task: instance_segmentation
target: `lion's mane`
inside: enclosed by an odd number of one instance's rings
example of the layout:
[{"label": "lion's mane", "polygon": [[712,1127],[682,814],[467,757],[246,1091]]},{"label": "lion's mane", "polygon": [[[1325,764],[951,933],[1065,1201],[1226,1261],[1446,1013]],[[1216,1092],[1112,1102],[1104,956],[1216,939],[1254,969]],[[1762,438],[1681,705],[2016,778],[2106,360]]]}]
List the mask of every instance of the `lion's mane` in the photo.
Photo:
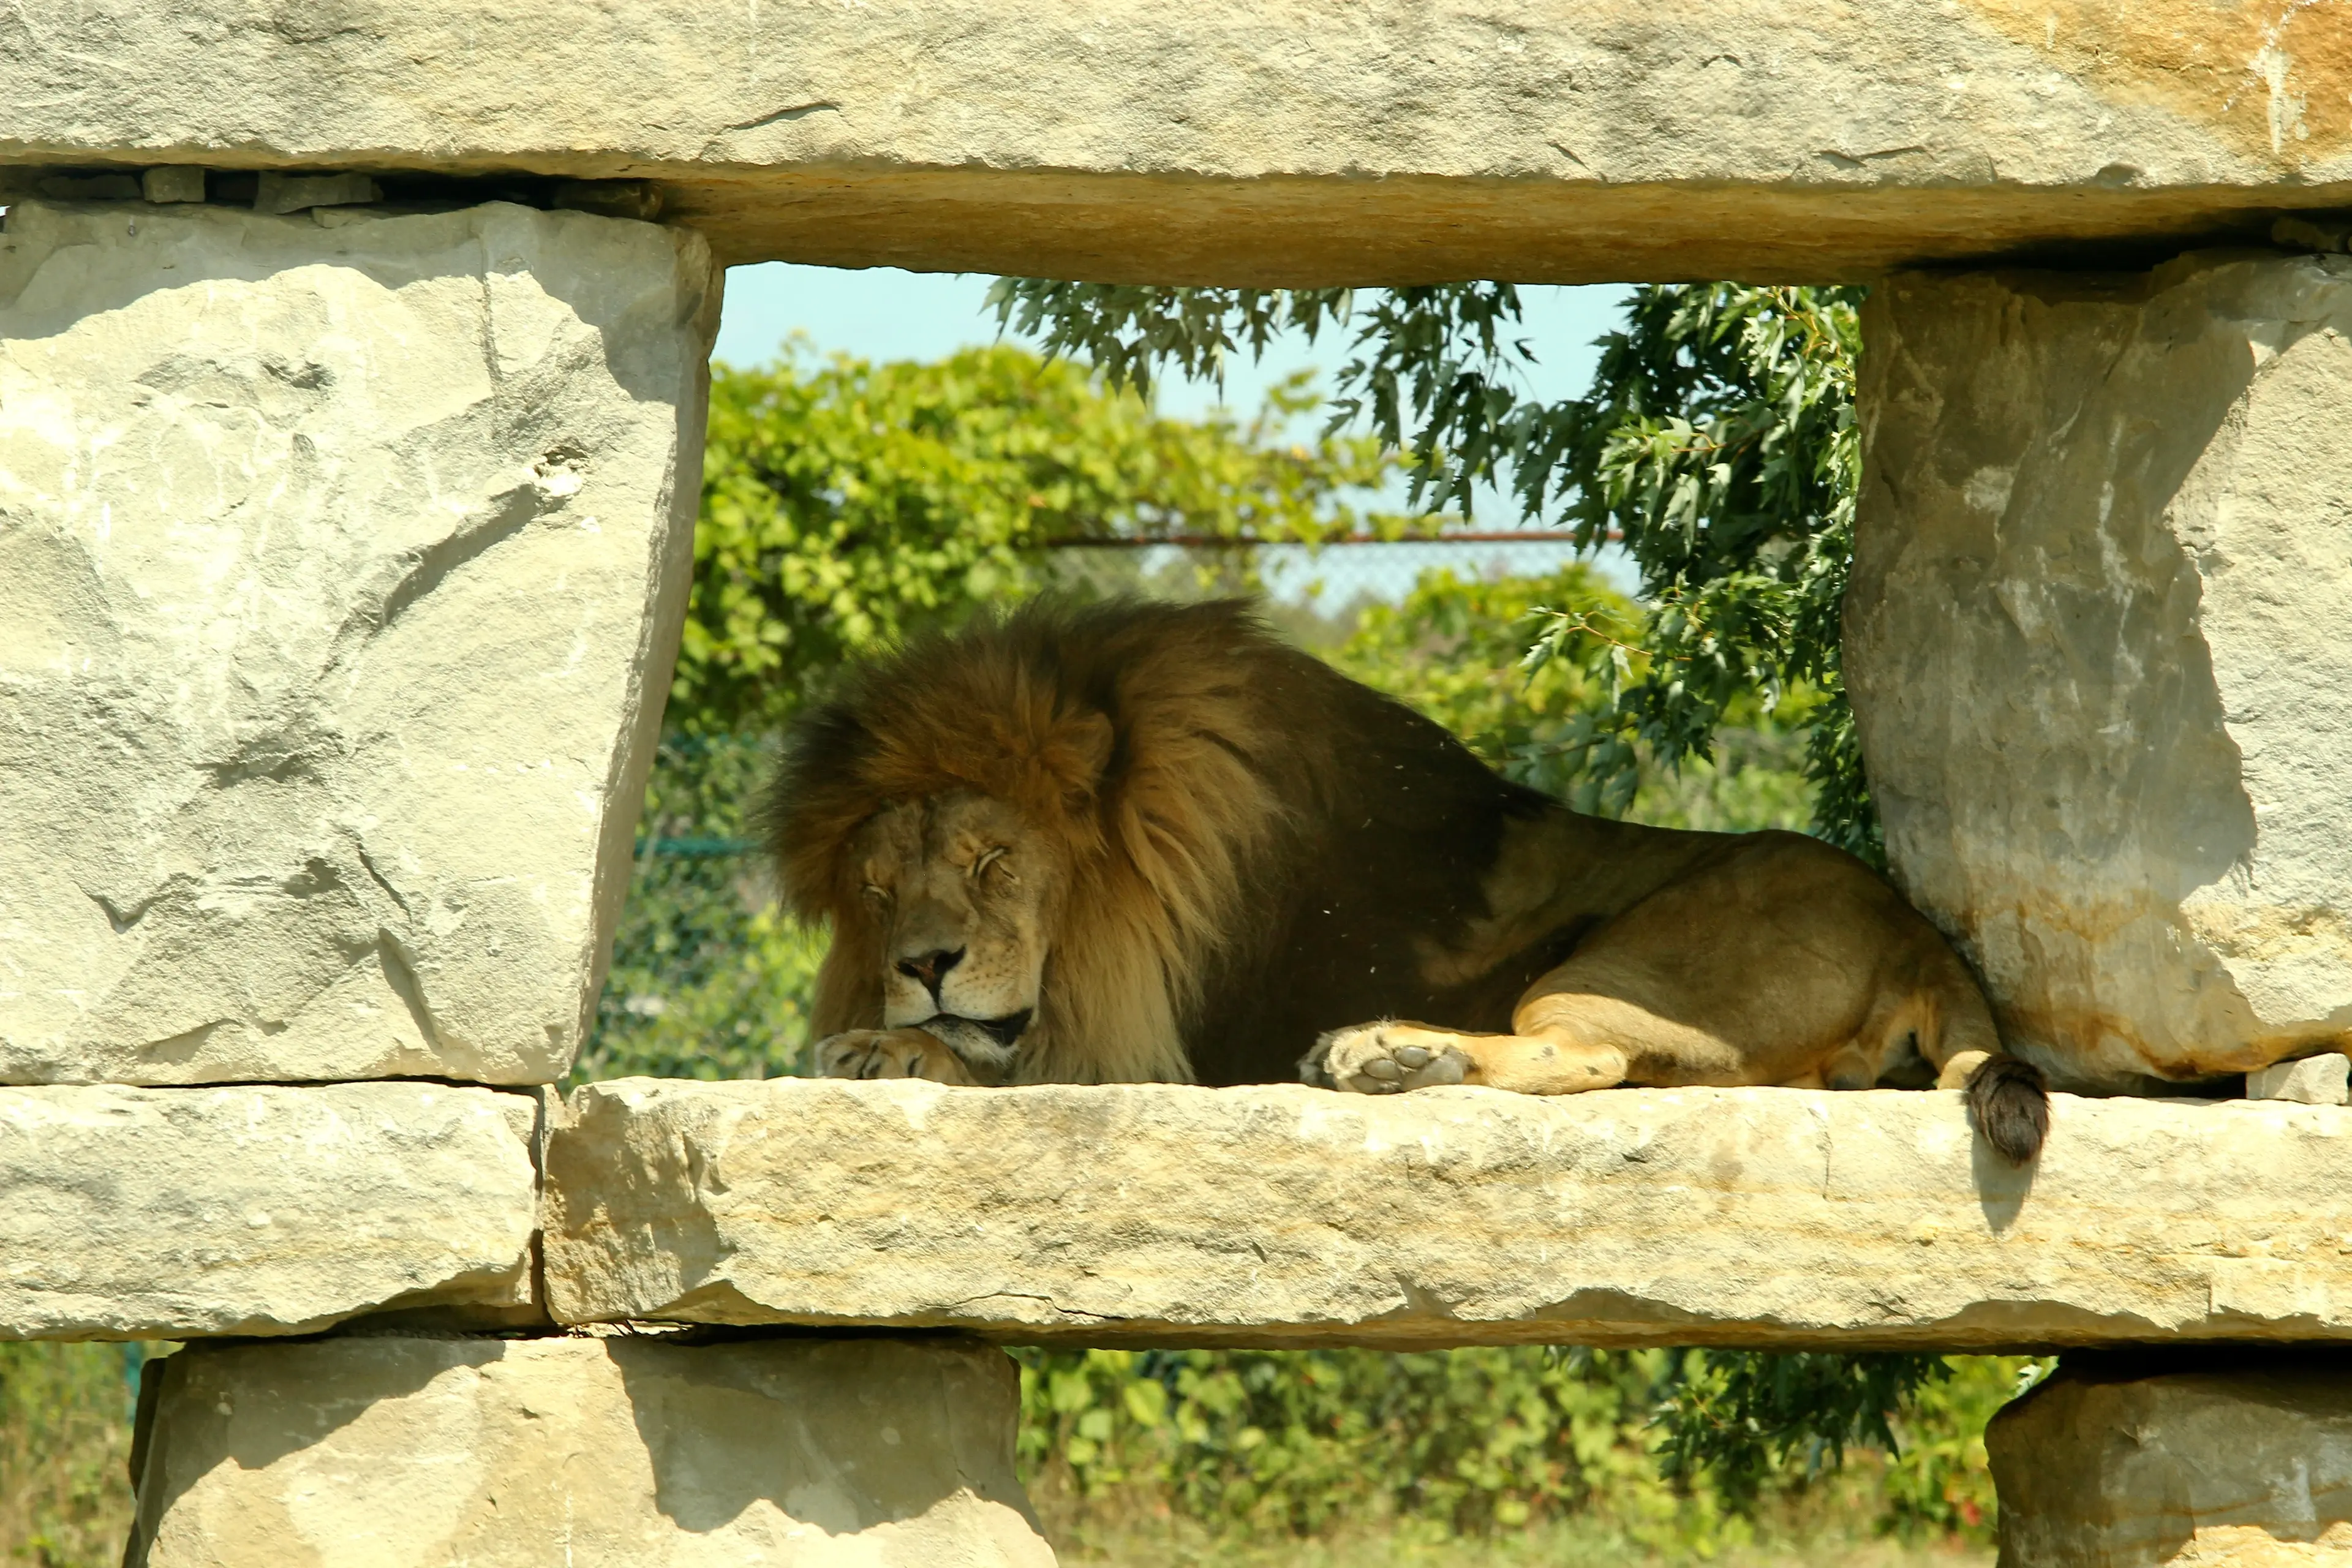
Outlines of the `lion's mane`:
[{"label": "lion's mane", "polygon": [[1194,1076],[1181,1042],[1208,978],[1249,934],[1262,906],[1251,898],[1254,871],[1266,867],[1334,764],[1327,731],[1305,705],[1331,680],[1314,661],[1279,644],[1239,602],[1160,606],[1123,602],[1083,607],[1044,602],[950,636],[927,637],[848,674],[845,686],[802,721],[788,742],[765,819],[786,902],[799,916],[833,924],[836,963],[879,973],[882,955],[862,949],[851,836],[886,804],[965,789],[1013,803],[1033,830],[1058,840],[1075,870],[1051,945],[1037,1015],[1018,1076],[1028,1081],[1185,1080]]}]

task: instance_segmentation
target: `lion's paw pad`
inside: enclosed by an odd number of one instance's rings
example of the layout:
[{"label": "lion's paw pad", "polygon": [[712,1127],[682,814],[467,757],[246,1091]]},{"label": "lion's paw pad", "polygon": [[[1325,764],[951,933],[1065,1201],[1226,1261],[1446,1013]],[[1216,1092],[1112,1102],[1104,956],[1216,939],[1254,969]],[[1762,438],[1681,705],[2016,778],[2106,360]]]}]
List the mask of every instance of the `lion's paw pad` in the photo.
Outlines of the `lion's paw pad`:
[{"label": "lion's paw pad", "polygon": [[1377,1025],[1339,1031],[1322,1037],[1313,1056],[1325,1081],[1337,1089],[1360,1093],[1387,1094],[1464,1081],[1471,1066],[1469,1058],[1459,1047],[1419,1030]]}]

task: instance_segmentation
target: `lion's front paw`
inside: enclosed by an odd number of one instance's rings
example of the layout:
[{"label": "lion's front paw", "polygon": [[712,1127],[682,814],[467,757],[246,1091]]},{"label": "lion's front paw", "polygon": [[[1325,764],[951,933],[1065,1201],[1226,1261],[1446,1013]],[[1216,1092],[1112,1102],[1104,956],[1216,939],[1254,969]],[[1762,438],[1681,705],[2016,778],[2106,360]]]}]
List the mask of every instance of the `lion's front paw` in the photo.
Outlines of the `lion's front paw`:
[{"label": "lion's front paw", "polygon": [[916,1078],[947,1084],[968,1085],[975,1082],[961,1060],[948,1047],[921,1028],[845,1031],[820,1041],[814,1049],[817,1074],[828,1078],[856,1079]]},{"label": "lion's front paw", "polygon": [[1473,1063],[1454,1036],[1409,1024],[1376,1023],[1324,1034],[1301,1064],[1303,1079],[1346,1091],[1385,1094],[1465,1081]]}]

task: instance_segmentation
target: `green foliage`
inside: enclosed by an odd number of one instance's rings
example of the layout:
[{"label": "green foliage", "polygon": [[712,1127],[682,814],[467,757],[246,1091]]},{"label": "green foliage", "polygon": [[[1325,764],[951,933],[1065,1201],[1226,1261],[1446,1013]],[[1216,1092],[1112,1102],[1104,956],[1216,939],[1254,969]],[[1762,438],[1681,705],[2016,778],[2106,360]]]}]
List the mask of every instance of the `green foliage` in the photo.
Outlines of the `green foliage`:
[{"label": "green foliage", "polygon": [[[1669,762],[1709,754],[1714,736],[1759,700],[1769,712],[1795,689],[1811,693],[1800,721],[1807,735],[1806,774],[1817,788],[1814,831],[1877,864],[1884,857],[1843,683],[1839,624],[1851,559],[1860,447],[1852,406],[1858,331],[1855,291],[1719,285],[1645,288],[1629,306],[1626,330],[1606,337],[1591,397],[1544,410],[1516,410],[1509,422],[1521,439],[1511,479],[1522,505],[1534,514],[1560,501],[1588,547],[1615,531],[1640,567],[1649,612],[1638,641],[1643,662],[1612,658],[1606,727]],[[1570,609],[1549,615],[1530,658],[1575,657],[1591,632]]]},{"label": "green foliage", "polygon": [[[1679,766],[1663,766],[1641,743],[1612,735],[1601,726],[1612,700],[1612,662],[1638,627],[1641,612],[1583,564],[1572,563],[1548,576],[1465,580],[1443,568],[1424,573],[1402,603],[1367,606],[1333,660],[1350,675],[1412,704],[1453,731],[1497,770],[1582,808],[1661,826],[1730,831],[1803,826],[1811,814],[1812,788],[1803,775],[1804,739],[1797,727],[1817,698],[1803,688],[1769,710],[1752,695],[1728,705],[1712,759],[1687,759]],[[1530,661],[1524,647],[1532,623],[1556,616],[1573,616],[1580,629],[1560,637],[1583,639],[1559,657]],[[1593,761],[1603,747],[1622,747],[1623,760]]]},{"label": "green foliage", "polygon": [[1050,352],[1082,354],[1120,384],[1142,382],[1164,367],[1212,374],[1240,347],[1262,348],[1278,330],[1353,330],[1352,351],[1330,403],[1333,430],[1364,418],[1386,445],[1406,453],[1417,502],[1469,510],[1480,483],[1502,485],[1531,521],[1568,523],[1587,549],[1617,536],[1640,570],[1647,613],[1623,633],[1584,623],[1573,606],[1552,606],[1531,641],[1534,660],[1585,659],[1608,696],[1576,740],[1595,805],[1617,812],[1630,806],[1644,754],[1670,767],[1707,756],[1745,702],[1772,708],[1799,689],[1814,694],[1801,720],[1819,833],[1875,861],[1881,851],[1842,683],[1837,623],[1848,567],[1859,449],[1851,406],[1857,332],[1854,290],[1702,285],[1650,287],[1635,293],[1623,331],[1609,335],[1591,394],[1549,405],[1521,398],[1517,389],[1534,347],[1511,334],[1520,306],[1509,284],[1470,283],[1370,291],[1161,289],[1003,279],[992,294],[1001,320],[1043,337]]},{"label": "green foliage", "polygon": [[575,1083],[635,1075],[722,1079],[786,1076],[799,1071],[806,1041],[809,998],[825,938],[790,921],[777,908],[749,846],[743,813],[765,763],[766,747],[759,738],[686,730],[666,735],[656,755],[640,822],[632,882],[591,1037],[572,1073]]},{"label": "green foliage", "polygon": [[1734,1356],[1701,1354],[1691,1355],[1662,1390],[1663,1460],[1669,1474],[1713,1474],[1734,1496],[1751,1496],[1800,1454],[1809,1468],[1842,1465],[1849,1442],[1893,1450],[1899,1447],[1889,1420],[1893,1412],[1926,1384],[1948,1380],[1952,1363],[1937,1356],[1885,1353],[1853,1355],[1789,1352]]},{"label": "green foliage", "polygon": [[145,1346],[106,1343],[34,1342],[0,1343],[0,1550],[6,1563],[47,1568],[112,1568],[121,1559],[131,1512],[127,1462],[136,1366]]},{"label": "green foliage", "polygon": [[2001,1357],[1951,1357],[1952,1375],[1919,1384],[1897,1428],[1902,1446],[1886,1465],[1883,1494],[1886,1527],[1906,1536],[1959,1534],[1982,1539],[1990,1535],[1997,1510],[1983,1435],[1990,1421],[2002,1405],[2024,1394],[2056,1368],[2056,1358]]},{"label": "green foliage", "polygon": [[1534,787],[1593,810],[1592,779],[1585,769],[1580,723],[1606,697],[1591,655],[1554,658],[1533,669],[1523,668],[1529,622],[1546,604],[1571,605],[1591,626],[1585,636],[1595,650],[1609,637],[1632,635],[1639,612],[1586,565],[1573,563],[1547,577],[1465,578],[1443,567],[1423,573],[1402,602],[1364,605],[1353,632],[1331,660],[1349,675],[1409,703],[1462,739],[1489,764]]},{"label": "green foliage", "polygon": [[[1980,1434],[1993,1409],[2045,1364],[2002,1358],[1874,1358],[1879,1375],[1920,1390],[1910,1415],[1891,1430],[1845,1393],[1830,1357],[1761,1357],[1786,1371],[1734,1387],[1718,1359],[1696,1352],[1552,1352],[1535,1347],[1398,1354],[1367,1351],[1023,1351],[1020,1457],[1026,1481],[1063,1533],[1084,1542],[1126,1515],[1163,1513],[1226,1545],[1367,1531],[1481,1537],[1572,1516],[1606,1527],[1639,1552],[1710,1554],[1749,1539],[1756,1520],[1827,1484],[1828,1457],[1805,1442],[1781,1442],[1759,1467],[1732,1469],[1680,1447],[1651,1423],[1657,1408],[1696,1396],[1716,1417],[1748,1419],[1772,1432],[1811,1382],[1831,1397],[1848,1398],[1853,1442],[1872,1445],[1876,1531],[1989,1540],[1993,1509]],[[1724,1450],[1743,1467],[1756,1446]]]},{"label": "green foliage", "polygon": [[837,665],[926,626],[955,624],[981,605],[1024,597],[1045,582],[1046,541],[1178,534],[1295,542],[1398,521],[1363,517],[1348,500],[1381,485],[1395,464],[1372,439],[1329,435],[1308,446],[1279,439],[1291,417],[1315,402],[1297,378],[1276,389],[1254,423],[1170,419],[1080,368],[1003,346],[964,351],[940,363],[872,363],[842,356],[816,366],[795,355],[767,370],[715,370],[692,598],[669,709],[672,728],[752,733],[773,729]]},{"label": "green foliage", "polygon": [[1546,1518],[1597,1510],[1657,1540],[1719,1535],[1726,1515],[1704,1489],[1676,1491],[1644,1450],[1648,1391],[1670,1358],[1659,1352],[1563,1359],[1538,1350],[1400,1353],[1336,1351],[1024,1352],[1021,1459],[1041,1488],[1079,1501],[1164,1498],[1171,1509],[1234,1540],[1323,1534],[1343,1525],[1417,1525],[1433,1532],[1482,1535]]}]

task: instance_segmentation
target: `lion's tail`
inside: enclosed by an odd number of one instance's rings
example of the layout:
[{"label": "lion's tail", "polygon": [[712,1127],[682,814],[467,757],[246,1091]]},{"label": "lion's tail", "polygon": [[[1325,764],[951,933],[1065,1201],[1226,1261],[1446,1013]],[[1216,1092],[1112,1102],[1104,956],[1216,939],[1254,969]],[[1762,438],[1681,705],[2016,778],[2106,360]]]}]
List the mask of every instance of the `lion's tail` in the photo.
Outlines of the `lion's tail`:
[{"label": "lion's tail", "polygon": [[2046,1081],[2040,1068],[2023,1058],[2003,1053],[1987,1058],[1972,1073],[1966,1087],[1970,1117],[1989,1145],[2013,1165],[2023,1165],[2039,1154],[2046,1138],[2050,1111]]},{"label": "lion's tail", "polygon": [[1967,1102],[1971,1121],[1990,1148],[2013,1165],[2023,1165],[2038,1156],[2045,1141],[2051,1114],[2046,1079],[2038,1067],[2006,1051],[1983,994],[1958,955],[1946,949],[1944,973],[1934,985],[1938,1037],[1932,1058],[1940,1070],[1962,1058],[1979,1058],[1965,1081]]}]

